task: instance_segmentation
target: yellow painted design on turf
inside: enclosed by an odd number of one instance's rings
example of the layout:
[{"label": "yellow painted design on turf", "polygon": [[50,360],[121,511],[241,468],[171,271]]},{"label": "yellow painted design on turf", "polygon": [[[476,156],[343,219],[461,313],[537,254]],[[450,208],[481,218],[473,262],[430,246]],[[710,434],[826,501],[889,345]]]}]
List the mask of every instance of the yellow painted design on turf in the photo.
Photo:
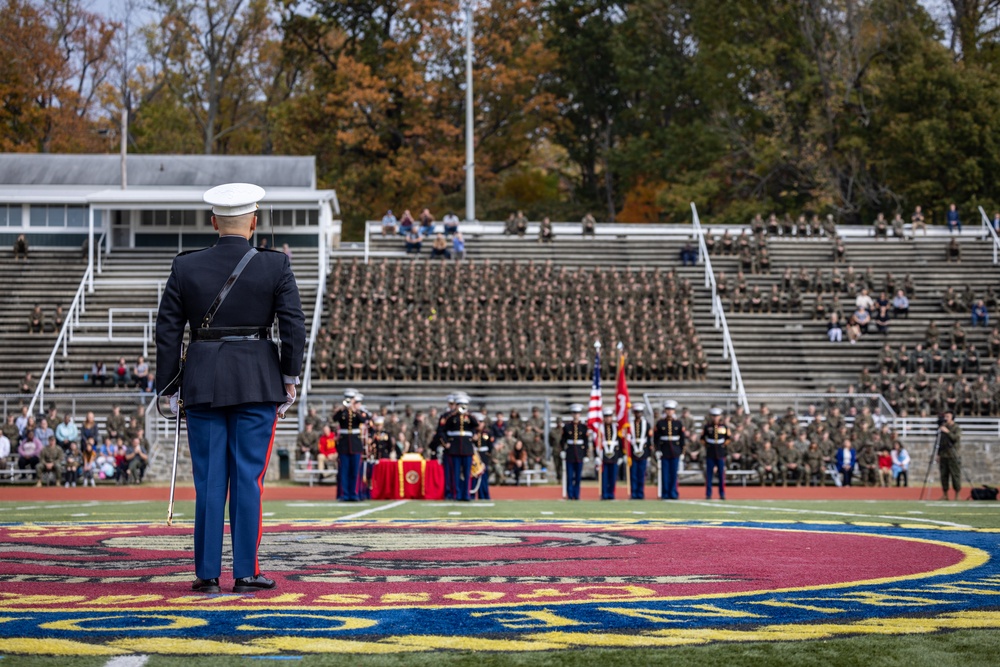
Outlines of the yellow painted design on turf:
[{"label": "yellow painted design on turf", "polygon": [[111,641],[109,645],[135,653],[148,654],[179,655],[265,655],[274,653],[278,650],[263,647],[251,646],[239,643],[199,639],[150,637],[151,638],[126,639]]},{"label": "yellow painted design on turf", "polygon": [[[186,629],[208,625],[208,621],[203,619],[185,616],[152,614],[143,614],[142,619],[162,619],[167,623],[157,626],[139,626],[126,622],[119,626],[112,626],[106,625],[113,621],[134,618],[126,615],[102,616],[86,618],[66,619],[44,623],[38,626],[43,629],[83,632],[123,632],[175,630]],[[84,626],[91,622],[94,626]]]},{"label": "yellow painted design on turf", "polygon": [[302,619],[311,619],[338,623],[340,624],[313,628],[305,627],[297,628],[271,627],[262,627],[246,624],[237,626],[237,630],[243,631],[278,632],[296,631],[319,632],[328,632],[365,629],[379,625],[376,620],[351,617],[335,617],[305,614],[275,613],[254,614],[245,617],[249,620],[265,618],[270,619],[279,618]]},{"label": "yellow painted design on turf", "polygon": [[672,623],[685,622],[689,617],[704,618],[765,618],[762,616],[751,612],[720,608],[714,605],[693,605],[692,608],[699,611],[646,609],[626,607],[605,607],[599,608],[600,611],[660,623]]},{"label": "yellow painted design on turf", "polygon": [[372,642],[291,636],[270,637],[251,640],[250,645],[264,648],[297,653],[373,654],[385,654],[407,652],[418,652],[432,650],[424,647],[399,645],[377,642]]},{"label": "yellow painted design on turf", "polygon": [[125,651],[105,645],[51,638],[6,638],[0,640],[0,653],[26,655],[73,656],[111,656],[122,655]]},{"label": "yellow painted design on turf", "polygon": [[594,624],[563,617],[550,610],[500,610],[485,612],[476,612],[469,614],[476,618],[486,618],[490,617],[505,628],[514,630],[523,629],[538,629],[556,627],[565,627],[590,625]]},{"label": "yellow painted design on turf", "polygon": [[395,644],[433,649],[473,651],[514,652],[537,651],[543,651],[568,648],[565,644],[550,642],[523,641],[516,639],[506,639],[500,640],[476,637],[458,636],[432,636],[413,635],[409,636],[392,637],[382,640],[382,643]]}]

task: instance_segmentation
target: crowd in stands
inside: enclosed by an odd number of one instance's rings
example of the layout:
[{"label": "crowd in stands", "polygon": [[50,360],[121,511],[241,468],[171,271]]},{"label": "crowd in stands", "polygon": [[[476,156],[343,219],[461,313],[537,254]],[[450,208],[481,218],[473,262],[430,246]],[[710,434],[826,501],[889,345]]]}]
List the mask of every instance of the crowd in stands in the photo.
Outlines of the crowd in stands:
[{"label": "crowd in stands", "polygon": [[70,413],[60,414],[56,405],[50,405],[43,414],[31,415],[27,406],[22,406],[18,415],[8,414],[0,430],[0,463],[11,470],[11,479],[36,479],[36,485],[93,486],[100,480],[115,480],[117,484],[141,483],[148,460],[149,443],[145,436],[145,409],[141,405],[127,418],[117,405],[100,425],[93,412],[88,412],[80,424]]},{"label": "crowd in stands", "polygon": [[[897,345],[886,344],[880,353],[876,367],[862,369],[858,382],[860,391],[882,393],[897,413],[924,416],[938,414],[947,409],[960,416],[1000,416],[1000,329],[994,327],[988,336],[985,350],[980,350],[969,341],[967,332],[957,320],[945,335],[940,335],[934,322],[928,327],[925,340],[911,349],[904,343]],[[994,362],[986,363],[987,354]]]},{"label": "crowd in stands", "polygon": [[[369,264],[336,261],[329,276],[325,324],[317,338],[313,370],[318,379],[348,380],[517,381],[587,381],[592,370],[594,340],[622,341],[628,354],[628,376],[640,381],[703,380],[709,365],[691,315],[692,286],[669,271],[562,267],[530,261],[439,263],[417,261],[412,263],[382,262]],[[605,377],[614,377],[614,363],[604,365]]]}]

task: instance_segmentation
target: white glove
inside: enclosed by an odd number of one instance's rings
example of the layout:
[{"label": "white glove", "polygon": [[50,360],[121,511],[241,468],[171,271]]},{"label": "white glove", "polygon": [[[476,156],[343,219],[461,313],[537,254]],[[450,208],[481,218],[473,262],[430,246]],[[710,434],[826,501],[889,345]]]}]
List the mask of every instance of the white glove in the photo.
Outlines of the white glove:
[{"label": "white glove", "polygon": [[561,459],[565,461],[567,457],[567,455],[566,451],[561,451],[560,454]]},{"label": "white glove", "polygon": [[280,418],[284,418],[287,411],[295,401],[297,397],[297,392],[294,384],[285,384],[286,394],[286,402],[277,408],[277,412]]},{"label": "white glove", "polygon": [[179,413],[179,404],[178,393],[173,393],[169,398],[169,405],[171,413],[176,417]]},{"label": "white glove", "polygon": [[616,463],[620,466],[624,464],[624,457],[619,457],[621,458],[618,458]]},{"label": "white glove", "polygon": [[656,451],[655,454],[656,459],[659,461],[662,459],[663,455],[664,454],[660,451]]}]

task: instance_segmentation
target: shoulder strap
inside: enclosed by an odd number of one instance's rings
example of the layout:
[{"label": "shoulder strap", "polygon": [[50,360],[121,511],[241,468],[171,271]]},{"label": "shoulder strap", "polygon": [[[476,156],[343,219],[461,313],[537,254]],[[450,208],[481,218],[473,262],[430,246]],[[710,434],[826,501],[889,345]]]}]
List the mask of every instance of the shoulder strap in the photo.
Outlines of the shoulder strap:
[{"label": "shoulder strap", "polygon": [[232,288],[252,258],[258,253],[257,249],[251,247],[240,260],[216,297],[213,303],[203,318],[201,328],[209,328],[218,310],[226,299]]}]

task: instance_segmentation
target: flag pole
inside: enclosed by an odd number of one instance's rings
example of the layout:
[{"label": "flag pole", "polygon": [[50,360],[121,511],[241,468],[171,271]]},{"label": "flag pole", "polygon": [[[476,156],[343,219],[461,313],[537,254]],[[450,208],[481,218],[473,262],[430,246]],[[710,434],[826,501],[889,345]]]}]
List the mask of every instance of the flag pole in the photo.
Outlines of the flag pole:
[{"label": "flag pole", "polygon": [[[626,436],[625,441],[624,456],[626,468],[626,479],[630,497],[634,495],[634,490],[632,486],[631,469],[631,452],[632,442],[629,441],[628,434],[632,433],[630,425],[630,405],[625,404],[624,409],[625,414],[624,416],[627,428],[623,430],[619,424],[619,433]],[[623,375],[625,371],[625,355],[623,342],[619,341],[617,347],[619,354],[619,364],[618,371],[619,375]],[[616,405],[618,401],[617,390],[616,391]],[[633,439],[635,434],[632,434]]]}]

